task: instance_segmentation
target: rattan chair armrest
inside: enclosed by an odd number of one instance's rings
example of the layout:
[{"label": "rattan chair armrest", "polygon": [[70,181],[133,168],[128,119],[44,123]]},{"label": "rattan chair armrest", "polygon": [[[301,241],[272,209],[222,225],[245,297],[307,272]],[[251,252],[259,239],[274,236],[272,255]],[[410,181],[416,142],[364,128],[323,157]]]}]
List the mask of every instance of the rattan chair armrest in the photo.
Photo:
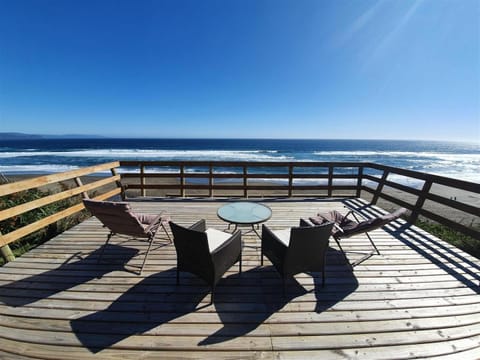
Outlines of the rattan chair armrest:
[{"label": "rattan chair armrest", "polygon": [[202,232],[205,232],[206,230],[206,221],[205,219],[201,219],[189,227],[190,231],[191,230]]}]

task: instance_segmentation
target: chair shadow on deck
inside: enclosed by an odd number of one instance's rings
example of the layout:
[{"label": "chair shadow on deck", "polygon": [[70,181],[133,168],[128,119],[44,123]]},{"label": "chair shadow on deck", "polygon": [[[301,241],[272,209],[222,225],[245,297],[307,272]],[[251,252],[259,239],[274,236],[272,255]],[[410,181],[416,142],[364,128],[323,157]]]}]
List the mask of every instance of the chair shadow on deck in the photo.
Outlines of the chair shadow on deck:
[{"label": "chair shadow on deck", "polygon": [[[232,306],[227,303],[238,297],[235,287],[231,287],[228,292],[218,293],[214,305],[222,322],[223,327],[202,341],[197,345],[211,345],[231,340],[245,335],[253,331],[260,325],[265,323],[274,314],[282,311],[282,309],[297,298],[314,294],[316,300],[312,302],[312,307],[299,310],[303,312],[314,312],[319,314],[335,305],[357,289],[358,282],[350,268],[345,264],[332,264],[339,267],[338,272],[342,273],[342,284],[335,284],[335,279],[327,275],[326,284],[322,288],[322,278],[321,273],[306,273],[301,276],[310,275],[313,281],[313,289],[308,290],[294,278],[287,279],[287,291],[283,295],[283,288],[281,279],[272,265],[253,269],[242,274],[232,275],[228,278],[242,277],[251,272],[253,279],[262,285],[249,288],[248,301],[254,309],[249,309],[247,304],[243,311],[229,310]],[[329,257],[341,259],[339,251],[329,247],[328,252]],[[332,266],[327,265],[327,272],[332,271]],[[306,305],[300,301],[299,306]]]},{"label": "chair shadow on deck", "polygon": [[[208,306],[208,304],[199,306],[201,302],[210,292],[210,288],[204,285],[202,281],[197,279],[192,280],[200,289],[190,293],[181,292],[182,285],[175,285],[176,267],[171,269],[148,276],[133,286],[114,301],[105,309],[71,321],[71,328],[81,343],[93,353],[97,353],[110,347],[131,336],[141,334],[180,317],[194,312]],[[161,289],[166,286],[167,290]],[[188,282],[185,278],[184,283]]]},{"label": "chair shadow on deck", "polygon": [[[110,272],[120,270],[125,271],[124,265],[137,254],[138,250],[132,248],[109,244],[106,251],[116,254],[114,262],[107,262],[97,265],[97,260],[102,249],[100,248],[83,257],[81,253],[75,254],[57,268],[50,270],[15,281],[0,287],[0,301],[6,305],[14,307],[19,307],[33,303],[87,282],[95,278],[100,278]],[[78,261],[71,261],[78,257]]]},{"label": "chair shadow on deck", "polygon": [[[311,274],[313,279],[313,289],[307,290],[293,278],[288,281],[288,290],[283,298],[281,282],[272,266],[255,267],[240,274],[234,272],[220,281],[213,305],[208,304],[209,288],[204,282],[192,276],[190,280],[185,279],[182,285],[175,285],[176,267],[148,276],[135,285],[113,302],[105,309],[71,321],[71,328],[81,343],[93,353],[97,353],[133,336],[150,332],[145,339],[149,342],[148,335],[161,335],[163,329],[154,329],[175,320],[203,309],[215,310],[221,322],[218,329],[196,345],[200,346],[213,345],[234,339],[250,333],[297,297],[314,293],[315,298],[311,307],[301,311],[321,313],[345,298],[359,286],[354,275],[346,265],[334,263],[330,270],[327,264],[327,271],[340,273],[341,284],[335,284],[335,279],[329,280],[323,288],[320,274]],[[340,258],[337,250],[330,248],[329,255]],[[193,285],[195,289],[189,289],[188,282]]]}]

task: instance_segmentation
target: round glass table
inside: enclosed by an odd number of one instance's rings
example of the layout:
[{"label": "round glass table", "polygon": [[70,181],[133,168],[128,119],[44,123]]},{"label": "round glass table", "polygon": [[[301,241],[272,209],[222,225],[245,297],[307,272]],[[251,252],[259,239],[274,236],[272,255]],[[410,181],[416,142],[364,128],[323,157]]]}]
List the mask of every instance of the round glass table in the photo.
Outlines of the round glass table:
[{"label": "round glass table", "polygon": [[265,205],[253,202],[233,202],[222,206],[216,211],[219,218],[229,223],[229,229],[231,224],[235,224],[234,232],[238,226],[251,226],[251,229],[260,237],[254,225],[257,225],[268,220],[271,217],[272,213],[271,209]]}]

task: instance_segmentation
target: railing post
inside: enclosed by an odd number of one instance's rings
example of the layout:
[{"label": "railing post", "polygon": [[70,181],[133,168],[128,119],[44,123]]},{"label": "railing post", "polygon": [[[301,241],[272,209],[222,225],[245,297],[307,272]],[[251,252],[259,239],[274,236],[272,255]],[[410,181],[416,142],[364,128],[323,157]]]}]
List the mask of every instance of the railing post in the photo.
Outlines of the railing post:
[{"label": "railing post", "polygon": [[184,168],[184,164],[180,165],[180,195],[181,197],[185,197],[185,185]]},{"label": "railing post", "polygon": [[243,169],[243,180],[244,194],[244,198],[247,198],[248,196],[247,185],[248,187],[247,178],[247,168],[244,164]]},{"label": "railing post", "polygon": [[432,185],[432,181],[429,179],[430,180],[426,180],[422,188],[422,190],[418,197],[415,205],[413,209],[410,217],[409,222],[413,224],[417,221],[419,214],[425,202],[427,194],[428,194],[430,190]]},{"label": "railing post", "polygon": [[145,184],[145,176],[144,178],[145,172],[145,166],[146,165],[142,164],[140,166],[140,178],[141,192],[141,196],[144,197],[146,196],[146,189],[144,188]]},{"label": "railing post", "polygon": [[292,197],[293,178],[293,166],[291,163],[289,166],[289,171],[288,188],[288,197]]},{"label": "railing post", "polygon": [[[82,181],[80,177],[75,177],[74,182],[75,180],[76,185],[79,187],[83,186],[83,185]],[[89,196],[87,192],[82,192],[82,195],[84,199],[89,199]]]},{"label": "railing post", "polygon": [[213,166],[210,162],[209,169],[209,197],[213,197]]},{"label": "railing post", "polygon": [[363,174],[363,166],[359,166],[358,169],[357,182],[356,197],[359,198],[361,197],[362,184]]},{"label": "railing post", "polygon": [[[0,253],[5,262],[5,263],[16,260],[15,259],[15,257],[8,244],[1,247],[0,248]],[[2,235],[0,231],[0,239]]]},{"label": "railing post", "polygon": [[375,191],[374,195],[372,199],[372,205],[375,205],[377,202],[382,191],[386,180],[389,174],[390,173],[386,170],[382,170],[384,171],[380,181]]},{"label": "railing post", "polygon": [[328,197],[332,197],[333,178],[333,167],[330,165],[329,164],[328,171]]},{"label": "railing post", "polygon": [[[124,186],[120,180],[117,180],[116,182],[117,188],[118,186],[121,190],[121,198],[123,201],[126,200],[126,186]],[[110,169],[112,176],[117,176],[117,173],[116,168],[112,168]]]}]

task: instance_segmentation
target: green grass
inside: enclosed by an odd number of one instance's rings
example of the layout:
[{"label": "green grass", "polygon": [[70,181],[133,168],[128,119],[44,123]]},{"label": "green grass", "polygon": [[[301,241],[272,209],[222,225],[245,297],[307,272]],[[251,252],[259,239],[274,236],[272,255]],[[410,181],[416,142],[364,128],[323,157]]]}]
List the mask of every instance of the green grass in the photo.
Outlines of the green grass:
[{"label": "green grass", "polygon": [[[82,221],[91,215],[85,210],[82,211],[50,225],[43,229],[26,236],[10,245],[12,252],[17,257],[40,245]],[[3,235],[27,225],[67,208],[79,202],[79,196],[68,199],[59,201],[45,206],[5,220],[0,223],[0,228]],[[51,193],[34,189],[21,192],[0,198],[0,210],[6,209],[47,196]],[[4,259],[0,257],[0,266],[4,264]]]},{"label": "green grass", "polygon": [[480,259],[480,241],[478,240],[463,234],[448,227],[440,224],[429,221],[422,221],[418,220],[415,225],[422,229],[443,240],[444,240],[453,245],[475,257]]}]

